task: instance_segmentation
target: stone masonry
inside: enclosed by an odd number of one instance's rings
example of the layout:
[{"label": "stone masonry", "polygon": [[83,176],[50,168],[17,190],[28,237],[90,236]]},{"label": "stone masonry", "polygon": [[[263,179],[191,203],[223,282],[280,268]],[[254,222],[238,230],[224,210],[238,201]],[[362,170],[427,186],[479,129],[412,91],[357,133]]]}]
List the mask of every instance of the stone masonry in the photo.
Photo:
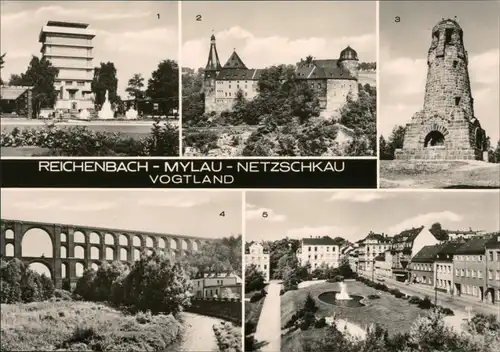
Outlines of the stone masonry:
[{"label": "stone masonry", "polygon": [[428,52],[428,70],[423,109],[413,115],[411,122],[406,125],[403,149],[397,149],[395,155],[396,159],[411,160],[421,159],[428,160],[483,160],[483,153],[486,149],[486,135],[474,113],[468,70],[468,56],[464,47],[463,32],[456,19],[442,19],[432,30],[432,42]]}]

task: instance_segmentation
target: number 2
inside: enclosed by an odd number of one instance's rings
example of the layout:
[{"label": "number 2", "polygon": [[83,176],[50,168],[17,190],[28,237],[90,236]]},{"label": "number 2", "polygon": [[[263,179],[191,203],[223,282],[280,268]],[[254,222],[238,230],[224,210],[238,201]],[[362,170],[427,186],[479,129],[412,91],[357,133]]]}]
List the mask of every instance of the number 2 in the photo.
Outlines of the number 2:
[{"label": "number 2", "polygon": [[202,16],[200,15],[196,15],[196,21],[202,21]]}]

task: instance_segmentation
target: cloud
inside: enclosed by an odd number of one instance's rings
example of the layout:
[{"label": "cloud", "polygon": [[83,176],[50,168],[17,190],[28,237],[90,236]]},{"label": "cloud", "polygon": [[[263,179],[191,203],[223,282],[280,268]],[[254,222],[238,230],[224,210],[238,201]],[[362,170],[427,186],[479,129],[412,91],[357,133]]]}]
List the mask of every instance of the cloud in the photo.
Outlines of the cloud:
[{"label": "cloud", "polygon": [[388,193],[384,193],[371,191],[358,191],[354,192],[338,191],[331,195],[327,200],[328,202],[343,201],[354,202],[367,203],[375,200],[387,198],[389,195]]},{"label": "cloud", "polygon": [[138,200],[138,204],[141,206],[152,207],[160,207],[183,208],[190,208],[210,203],[212,202],[212,198],[207,195],[190,195],[181,193],[174,195],[167,195],[164,197],[159,197],[143,198]]},{"label": "cloud", "polygon": [[498,84],[499,71],[500,57],[500,53],[499,49],[494,49],[471,57],[469,60],[469,68],[472,80],[477,83],[494,84]]},{"label": "cloud", "polygon": [[54,19],[74,20],[78,19],[88,21],[107,21],[125,19],[144,18],[142,17],[152,16],[152,12],[126,12],[104,11],[102,9],[68,9],[61,6],[44,6],[32,11],[25,11],[1,14],[2,27],[17,27],[22,26],[34,20],[53,18]]},{"label": "cloud", "polygon": [[311,227],[305,226],[305,227],[291,229],[287,231],[286,236],[292,238],[298,239],[305,238],[312,236],[328,236],[334,238],[338,236],[350,241],[356,241],[356,228],[352,227],[325,226]]},{"label": "cloud", "polygon": [[247,204],[247,207],[245,219],[248,220],[254,220],[261,219],[265,221],[276,222],[281,222],[286,220],[286,216],[281,214],[276,213],[273,209],[267,208],[258,208],[254,206]]},{"label": "cloud", "polygon": [[[308,55],[318,58],[336,58],[342,49],[349,45],[356,49],[361,61],[375,61],[376,44],[375,33],[366,34],[352,37],[341,37],[333,39],[320,37],[316,37],[292,39],[284,36],[257,36],[248,30],[238,26],[227,29],[216,33],[218,53],[222,64],[228,59],[234,47],[248,68],[261,68],[278,64],[294,64],[304,57]],[[183,60],[183,66],[195,68],[203,67],[206,63],[210,44],[206,37],[185,41],[182,46]]]},{"label": "cloud", "polygon": [[100,211],[108,209],[115,207],[116,203],[112,202],[102,201],[104,202],[90,202],[78,201],[72,204],[68,204],[67,200],[57,199],[42,199],[35,202],[31,201],[26,201],[14,202],[12,206],[19,209],[32,210],[47,210],[49,209],[55,212],[60,211],[81,212],[85,212]]},{"label": "cloud", "polygon": [[440,222],[444,228],[446,222],[459,222],[464,218],[460,215],[450,211],[444,211],[442,212],[436,212],[421,214],[411,218],[409,218],[389,228],[388,231],[389,234],[396,234],[404,230],[409,229],[413,227],[419,227],[423,225],[429,227],[436,222]]}]

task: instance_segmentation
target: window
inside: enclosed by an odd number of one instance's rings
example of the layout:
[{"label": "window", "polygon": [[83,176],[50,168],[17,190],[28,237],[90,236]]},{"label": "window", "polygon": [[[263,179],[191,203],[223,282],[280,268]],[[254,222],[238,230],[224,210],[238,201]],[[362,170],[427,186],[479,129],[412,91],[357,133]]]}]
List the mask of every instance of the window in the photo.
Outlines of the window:
[{"label": "window", "polygon": [[482,270],[478,270],[478,275],[476,276],[480,279],[483,278]]},{"label": "window", "polygon": [[493,270],[489,270],[488,273],[488,278],[489,280],[493,280]]},{"label": "window", "polygon": [[317,251],[317,247],[314,247],[314,251]]},{"label": "window", "polygon": [[231,85],[229,85],[229,89],[231,89]]},{"label": "window", "polygon": [[500,261],[500,251],[497,251],[496,254],[496,260],[499,261]]},{"label": "window", "polygon": [[311,251],[311,247],[308,247],[308,251]]},{"label": "window", "polygon": [[452,38],[453,29],[446,29],[445,32],[445,45],[451,44]]},{"label": "window", "polygon": [[458,61],[454,60],[453,63],[453,68],[456,68],[458,64]]},{"label": "window", "polygon": [[493,261],[494,260],[493,257],[493,251],[489,251],[488,254],[489,252],[489,261]]},{"label": "window", "polygon": [[77,84],[79,86],[84,86],[85,84],[85,82],[83,81],[78,81]]},{"label": "window", "polygon": [[71,99],[75,99],[75,92],[69,92],[70,98]]},{"label": "window", "polygon": [[249,95],[247,94],[249,93],[245,92],[245,96]]}]

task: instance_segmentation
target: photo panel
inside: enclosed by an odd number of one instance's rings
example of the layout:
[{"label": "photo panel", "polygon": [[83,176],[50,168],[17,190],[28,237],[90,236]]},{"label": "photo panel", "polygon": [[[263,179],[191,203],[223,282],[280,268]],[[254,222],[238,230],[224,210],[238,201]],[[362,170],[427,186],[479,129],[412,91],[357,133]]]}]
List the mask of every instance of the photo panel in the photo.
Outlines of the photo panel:
[{"label": "photo panel", "polygon": [[381,1],[379,5],[380,41],[380,107],[379,111],[380,155],[380,188],[500,188],[499,109],[499,78],[500,6],[498,2],[450,1],[408,2]]},{"label": "photo panel", "polygon": [[1,189],[1,258],[2,290],[1,295],[2,349],[14,351],[29,350],[52,350],[173,351],[215,351],[222,343],[230,341],[235,351],[241,351],[242,341],[242,192],[208,191],[29,189]]},{"label": "photo panel", "polygon": [[2,1],[1,28],[1,80],[2,87],[1,110],[2,133],[1,155],[7,157],[54,156],[179,156],[179,79],[178,56],[179,41],[178,20],[178,1],[75,1],[62,3],[58,1]]},{"label": "photo panel", "polygon": [[[378,349],[386,351],[426,351],[431,340],[433,349],[445,350],[453,348],[494,352],[496,340],[500,334],[500,226],[499,222],[500,200],[496,191],[390,191],[347,190],[343,191],[246,191],[245,243],[245,351],[336,351],[347,346],[358,352],[371,351],[376,340]],[[488,332],[478,326],[484,323],[488,326]],[[304,204],[314,205],[309,207],[304,212]]]},{"label": "photo panel", "polygon": [[264,2],[222,1],[184,1],[182,5],[182,120],[183,156],[245,157],[330,156],[376,156],[376,2],[268,1]]}]

